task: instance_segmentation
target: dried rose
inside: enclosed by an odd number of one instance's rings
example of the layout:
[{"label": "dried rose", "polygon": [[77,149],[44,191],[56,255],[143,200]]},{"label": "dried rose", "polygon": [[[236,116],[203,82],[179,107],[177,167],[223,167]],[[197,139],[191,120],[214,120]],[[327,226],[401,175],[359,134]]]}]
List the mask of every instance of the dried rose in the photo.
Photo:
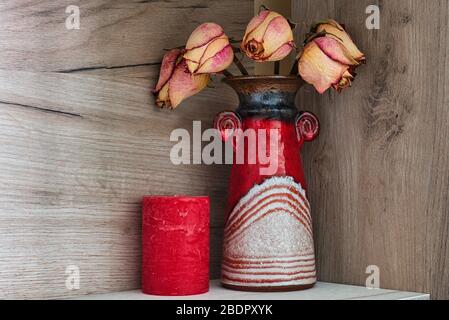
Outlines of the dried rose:
[{"label": "dried rose", "polygon": [[312,41],[305,47],[298,64],[299,73],[304,80],[305,81],[313,85],[319,93],[323,93],[332,86],[339,90],[351,85],[351,81],[353,77],[349,70],[349,67],[332,59],[324,53],[316,42]]},{"label": "dried rose", "polygon": [[249,22],[241,46],[241,50],[250,58],[256,61],[262,62],[269,61],[278,61],[284,59],[291,51],[295,47],[292,29],[287,19],[278,13],[268,10],[262,11]]},{"label": "dried rose", "polygon": [[164,56],[161,66],[159,79],[154,92],[156,96],[156,104],[160,107],[166,107],[174,109],[185,99],[199,92],[206,87],[210,79],[210,74],[191,74],[187,67],[186,61],[182,59],[182,55],[183,51],[179,49],[173,49]]},{"label": "dried rose", "polygon": [[[339,92],[346,87],[350,87],[355,76],[354,69],[366,60],[364,54],[360,52],[346,32],[340,30],[341,26],[336,22],[332,20],[328,20],[325,22],[317,24],[312,28],[312,32],[309,36],[309,41],[306,45],[299,59],[298,66],[298,72],[305,81],[313,85],[319,93],[324,93],[328,88],[332,87]],[[340,32],[338,36],[330,32],[330,30]]]},{"label": "dried rose", "polygon": [[204,23],[195,29],[188,40],[186,45],[186,49],[184,55],[188,68],[191,73],[201,74],[202,73],[218,73],[228,68],[232,62],[234,57],[233,49],[228,39],[221,26],[214,23]]},{"label": "dried rose", "polygon": [[365,55],[357,48],[349,34],[345,31],[344,27],[340,25],[337,21],[330,19],[323,21],[318,23],[313,26],[311,32],[314,33],[318,33],[323,32],[328,34],[327,36],[333,37],[337,40],[342,43],[353,59],[361,63],[365,61]]}]

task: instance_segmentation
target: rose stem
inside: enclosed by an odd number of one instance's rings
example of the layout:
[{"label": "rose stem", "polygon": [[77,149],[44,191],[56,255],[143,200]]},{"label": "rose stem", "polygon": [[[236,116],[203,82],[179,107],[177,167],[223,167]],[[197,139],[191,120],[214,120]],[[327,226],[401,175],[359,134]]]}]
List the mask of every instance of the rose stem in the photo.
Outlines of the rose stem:
[{"label": "rose stem", "polygon": [[290,72],[290,75],[294,75],[298,73],[298,61],[300,60],[296,59],[294,64],[293,64],[292,68]]},{"label": "rose stem", "polygon": [[166,51],[170,51],[176,49],[182,49],[185,47],[183,46],[177,46],[179,47],[170,48],[172,49],[165,48],[162,50]]},{"label": "rose stem", "polygon": [[233,74],[230,72],[226,70],[223,70],[222,73],[225,77],[233,77]]},{"label": "rose stem", "polygon": [[266,6],[262,4],[261,6],[260,4],[259,11],[259,15],[260,13],[261,12],[267,10],[269,10]]},{"label": "rose stem", "polygon": [[238,56],[234,55],[234,59],[233,61],[243,75],[249,75],[249,74],[246,69],[241,62],[237,57]]},{"label": "rose stem", "polygon": [[275,61],[274,66],[274,73],[275,75],[279,75],[280,73],[280,63],[279,61]]}]

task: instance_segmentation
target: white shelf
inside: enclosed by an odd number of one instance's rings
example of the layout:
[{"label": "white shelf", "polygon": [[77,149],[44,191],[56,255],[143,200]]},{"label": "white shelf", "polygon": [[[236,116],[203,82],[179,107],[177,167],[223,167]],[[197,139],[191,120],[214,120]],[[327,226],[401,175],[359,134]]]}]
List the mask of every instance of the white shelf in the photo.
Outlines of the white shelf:
[{"label": "white shelf", "polygon": [[146,295],[139,290],[82,296],[77,298],[83,300],[430,300],[429,294],[380,289],[375,290],[363,287],[319,282],[314,288],[304,291],[277,293],[253,293],[229,290],[221,287],[219,280],[215,280],[210,282],[210,290],[207,294],[193,296],[181,297],[166,297]]}]

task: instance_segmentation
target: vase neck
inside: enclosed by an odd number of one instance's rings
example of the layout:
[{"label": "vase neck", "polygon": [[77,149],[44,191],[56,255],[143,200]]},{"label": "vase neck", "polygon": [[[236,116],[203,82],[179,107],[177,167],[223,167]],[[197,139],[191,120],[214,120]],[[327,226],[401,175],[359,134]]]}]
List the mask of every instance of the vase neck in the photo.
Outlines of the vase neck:
[{"label": "vase neck", "polygon": [[240,93],[238,94],[240,103],[237,111],[242,117],[255,116],[265,116],[273,118],[279,117],[288,119],[296,117],[297,111],[295,101],[296,93],[276,91],[263,91],[259,92],[255,92],[247,94]]},{"label": "vase neck", "polygon": [[274,77],[238,77],[224,80],[236,91],[239,98],[239,107],[236,112],[243,118],[248,117],[260,117],[285,120],[294,120],[298,112],[295,103],[296,94],[301,86],[302,82],[295,77],[284,77],[276,76]]}]

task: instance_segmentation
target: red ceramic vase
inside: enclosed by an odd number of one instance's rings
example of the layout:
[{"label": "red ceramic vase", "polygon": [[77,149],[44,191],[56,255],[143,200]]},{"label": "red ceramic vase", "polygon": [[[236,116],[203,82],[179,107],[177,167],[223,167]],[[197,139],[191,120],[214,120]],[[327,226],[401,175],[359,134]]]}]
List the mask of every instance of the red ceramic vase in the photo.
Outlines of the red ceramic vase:
[{"label": "red ceramic vase", "polygon": [[[318,135],[319,127],[317,118],[309,112],[299,112],[295,105],[295,97],[302,83],[299,78],[275,76],[273,77],[235,77],[224,80],[237,92],[240,103],[236,112],[223,112],[216,117],[215,126],[221,133],[224,140],[232,139],[234,146],[234,158],[229,185],[228,209],[226,215],[222,270],[222,284],[228,288],[247,291],[286,291],[308,289],[316,283],[315,259],[310,208],[306,192],[306,185],[300,153],[301,147],[305,141],[311,141]],[[237,155],[243,151],[244,158]],[[266,149],[260,149],[263,144]],[[267,158],[271,159],[267,165]]]}]

